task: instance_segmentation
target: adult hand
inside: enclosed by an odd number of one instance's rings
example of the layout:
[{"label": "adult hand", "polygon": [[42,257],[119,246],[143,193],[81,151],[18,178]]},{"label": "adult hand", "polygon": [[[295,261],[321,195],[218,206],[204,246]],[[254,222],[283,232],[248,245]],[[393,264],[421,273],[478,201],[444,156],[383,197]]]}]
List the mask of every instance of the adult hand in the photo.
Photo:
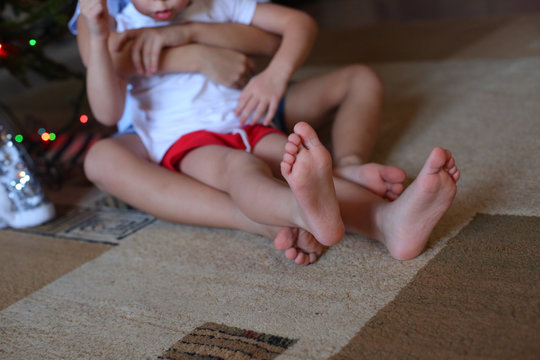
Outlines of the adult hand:
[{"label": "adult hand", "polygon": [[243,125],[251,116],[250,124],[255,124],[264,116],[263,124],[268,126],[275,114],[280,100],[286,89],[286,82],[271,73],[267,69],[258,75],[252,78],[244,89],[239,99],[238,105],[235,110],[235,114],[240,117],[240,121]]},{"label": "adult hand", "polygon": [[244,87],[254,73],[255,69],[254,62],[246,55],[229,49],[214,47],[201,46],[200,60],[201,73],[214,82],[233,88],[240,89]]},{"label": "adult hand", "polygon": [[134,29],[123,32],[116,38],[113,47],[114,51],[120,51],[128,42],[132,42],[131,53],[132,62],[137,72],[142,75],[150,76],[157,72],[162,49],[166,47],[171,47],[184,45],[191,42],[191,35],[189,25],[179,25],[159,27]]}]

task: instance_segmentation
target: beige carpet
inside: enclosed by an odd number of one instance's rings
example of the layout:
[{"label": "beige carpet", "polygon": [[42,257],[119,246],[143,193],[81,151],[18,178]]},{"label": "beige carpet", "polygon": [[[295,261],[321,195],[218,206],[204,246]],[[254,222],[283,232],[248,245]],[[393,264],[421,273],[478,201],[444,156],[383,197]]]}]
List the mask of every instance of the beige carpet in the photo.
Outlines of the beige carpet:
[{"label": "beige carpet", "polygon": [[[230,359],[425,358],[538,358],[540,351],[540,250],[539,241],[540,191],[540,140],[540,35],[540,16],[461,22],[443,27],[439,24],[347,30],[347,42],[356,42],[356,48],[341,49],[334,59],[319,46],[310,64],[299,73],[299,78],[345,62],[372,59],[386,86],[385,123],[375,155],[375,160],[403,167],[412,178],[434,145],[451,148],[463,173],[454,205],[437,227],[424,254],[412,261],[395,262],[379,244],[367,239],[348,235],[311,267],[296,267],[285,260],[264,238],[240,232],[176,225],[153,220],[82,184],[50,193],[58,205],[78,204],[74,212],[38,229],[0,231],[2,310],[0,314],[0,359],[87,359],[226,358]],[[386,33],[383,43],[374,45],[371,34]],[[373,50],[372,57],[364,57],[363,39]],[[471,29],[470,37],[457,29]],[[400,40],[394,45],[390,33]]]}]

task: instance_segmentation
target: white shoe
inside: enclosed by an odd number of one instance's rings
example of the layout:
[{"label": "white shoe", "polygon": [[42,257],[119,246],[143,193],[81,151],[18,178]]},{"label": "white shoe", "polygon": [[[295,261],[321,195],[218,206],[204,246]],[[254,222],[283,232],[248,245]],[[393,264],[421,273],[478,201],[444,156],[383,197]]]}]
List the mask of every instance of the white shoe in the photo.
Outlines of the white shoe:
[{"label": "white shoe", "polygon": [[8,226],[15,228],[19,228],[35,226],[43,223],[53,218],[55,214],[54,207],[46,198],[39,183],[31,171],[31,161],[23,147],[13,141],[13,133],[0,115],[0,228]]}]

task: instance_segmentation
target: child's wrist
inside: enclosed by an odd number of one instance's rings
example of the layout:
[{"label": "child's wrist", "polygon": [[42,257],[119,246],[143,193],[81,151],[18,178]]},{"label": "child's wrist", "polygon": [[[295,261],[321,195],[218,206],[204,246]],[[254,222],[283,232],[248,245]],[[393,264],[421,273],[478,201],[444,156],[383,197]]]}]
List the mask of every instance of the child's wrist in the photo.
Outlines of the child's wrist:
[{"label": "child's wrist", "polygon": [[201,42],[199,34],[201,33],[201,27],[199,23],[194,22],[192,23],[182,24],[180,25],[182,30],[184,31],[183,35],[184,41],[185,39],[185,44],[196,43],[197,43]]},{"label": "child's wrist", "polygon": [[272,61],[269,65],[267,69],[272,75],[273,77],[282,80],[285,84],[289,81],[293,74],[295,70],[293,66],[289,63],[285,61]]},{"label": "child's wrist", "polygon": [[90,41],[94,40],[95,41],[101,40],[102,41],[107,41],[110,35],[110,30],[105,26],[99,25],[101,24],[88,23],[88,34]]},{"label": "child's wrist", "polygon": [[91,35],[89,38],[89,42],[90,48],[96,49],[97,48],[104,48],[102,47],[108,48],[109,34],[94,34],[96,35]]}]

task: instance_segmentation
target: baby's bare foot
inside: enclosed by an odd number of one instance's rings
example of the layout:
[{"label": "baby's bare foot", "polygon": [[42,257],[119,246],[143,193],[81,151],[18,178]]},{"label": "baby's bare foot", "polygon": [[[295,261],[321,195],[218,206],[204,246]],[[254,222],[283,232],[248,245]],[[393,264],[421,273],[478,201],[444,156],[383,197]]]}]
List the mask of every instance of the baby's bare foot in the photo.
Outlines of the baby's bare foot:
[{"label": "baby's bare foot", "polygon": [[321,255],[324,247],[308,232],[302,229],[296,228],[289,228],[285,227],[280,230],[274,240],[274,247],[278,250],[284,251],[286,258],[293,261],[299,265],[307,265],[315,262]]},{"label": "baby's bare foot", "polygon": [[412,259],[420,254],[423,250],[434,227],[452,204],[457,190],[456,183],[459,179],[460,173],[450,152],[439,147],[435,147],[431,153],[415,181],[409,186],[397,200],[388,204],[382,212],[380,227],[382,231],[381,238],[393,257],[400,260]]},{"label": "baby's bare foot", "polygon": [[307,230],[322,244],[328,246],[334,245],[340,241],[344,234],[344,225],[342,221],[334,187],[331,155],[321,143],[314,130],[306,123],[302,122],[295,125],[294,132],[289,136],[281,166],[281,173],[289,185],[298,203],[301,217]]},{"label": "baby's bare foot", "polygon": [[354,164],[336,167],[333,172],[339,177],[356,183],[384,198],[391,200],[395,200],[403,191],[403,182],[406,177],[405,172],[401,169],[394,166],[388,166],[375,163],[369,163],[365,164]]}]

